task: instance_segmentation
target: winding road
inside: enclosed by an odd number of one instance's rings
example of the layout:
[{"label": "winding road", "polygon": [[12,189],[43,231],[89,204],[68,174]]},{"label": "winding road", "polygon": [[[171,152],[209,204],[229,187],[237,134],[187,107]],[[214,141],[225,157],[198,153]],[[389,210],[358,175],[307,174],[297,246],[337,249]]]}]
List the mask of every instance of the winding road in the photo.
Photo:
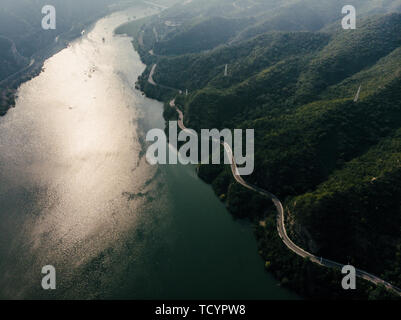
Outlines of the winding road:
[{"label": "winding road", "polygon": [[[233,176],[237,182],[244,187],[272,200],[277,210],[277,229],[279,235],[286,247],[299,256],[303,258],[307,258],[311,261],[319,265],[342,270],[345,265],[320,257],[306,251],[295,244],[289,237],[286,231],[285,224],[285,212],[281,201],[273,194],[263,189],[251,184],[247,183],[238,172],[237,167],[231,147],[226,142],[221,143],[224,147],[227,154],[232,160],[231,168]],[[401,296],[401,289],[382,279],[362,270],[356,269],[356,274],[357,276],[377,285],[381,285]],[[170,106],[176,110],[179,116],[178,124],[180,129],[190,133],[191,131],[186,128],[184,124],[184,116],[182,111],[175,105],[175,99],[170,101]]]},{"label": "winding road", "polygon": [[33,58],[31,58],[30,63],[26,66],[25,66],[21,69],[14,73],[8,76],[2,80],[0,82],[0,86],[2,86],[12,79],[14,77],[15,77],[20,74],[27,70],[34,65],[35,61],[35,59]]},{"label": "winding road", "polygon": [[157,64],[154,64],[151,69],[150,74],[149,72],[148,83],[149,83],[154,86],[158,86],[158,87],[166,89],[175,91],[182,92],[182,90],[181,90],[167,86],[166,86],[159,84],[156,83],[153,78],[154,75],[157,67]]},{"label": "winding road", "polygon": [[[2,86],[8,82],[9,80],[23,72],[29,68],[35,63],[35,59],[31,58],[29,63],[28,63],[24,66],[23,66],[18,70],[12,74],[9,75],[0,81],[0,86]],[[16,45],[14,41],[6,36],[0,35],[0,39],[1,38],[5,39],[11,43],[11,50],[15,58],[15,59],[27,61],[30,59],[28,58],[23,56],[19,53]]]},{"label": "winding road", "polygon": [[156,86],[156,84],[154,80],[153,81],[153,76],[155,72],[157,65],[158,64],[154,64],[152,67],[152,68],[149,75],[148,82],[154,86]]}]

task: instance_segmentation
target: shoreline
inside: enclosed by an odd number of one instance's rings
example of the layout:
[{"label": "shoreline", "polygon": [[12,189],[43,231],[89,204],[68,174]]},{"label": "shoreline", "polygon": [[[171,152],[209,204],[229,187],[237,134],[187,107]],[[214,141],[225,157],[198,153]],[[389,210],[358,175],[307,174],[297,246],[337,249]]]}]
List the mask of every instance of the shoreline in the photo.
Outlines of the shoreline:
[{"label": "shoreline", "polygon": [[[331,282],[337,282],[341,284],[342,275],[340,266],[344,266],[330,260],[319,258],[311,254],[299,254],[297,250],[291,249],[283,237],[280,231],[280,227],[284,225],[284,212],[280,219],[276,219],[276,224],[274,228],[275,234],[274,236],[279,239],[280,244],[276,244],[277,246],[284,245],[286,249],[281,253],[295,264],[300,264],[308,268],[313,269],[316,273],[326,277],[327,288],[323,288],[325,282],[316,284],[324,289],[334,289],[333,297],[339,294],[335,287]],[[135,46],[139,45],[133,41],[133,46],[140,56],[142,61],[146,65],[146,69],[138,79],[140,89],[147,97],[161,101],[165,106],[164,118],[166,122],[173,119],[178,116],[179,120],[183,122],[183,115],[181,111],[170,98],[176,96],[175,92],[171,94],[166,91],[180,91],[177,89],[166,87],[155,82],[153,78],[158,61],[154,54],[149,61],[148,53]],[[380,289],[382,286],[389,290],[389,294],[393,294],[397,296],[401,295],[401,290],[386,281],[364,271],[357,269],[357,280],[359,291],[356,295],[356,299],[367,299],[370,292],[375,289]],[[271,261],[265,258],[260,247],[259,255],[266,261],[266,269],[278,279],[287,288],[304,297],[308,297],[310,295],[302,293],[303,289],[296,285],[289,283],[290,281],[276,269],[271,268]],[[254,229],[254,234],[261,248],[264,238],[260,231],[267,229],[267,219],[261,223],[260,219],[251,219]],[[228,208],[227,199],[223,200],[214,189],[216,197],[225,203],[229,212],[234,216],[234,213]],[[197,176],[203,181],[212,186],[212,182],[204,180],[197,169]],[[169,109],[173,109],[177,111],[176,116],[172,115]],[[305,251],[295,245],[289,240],[299,251],[305,253]],[[278,210],[278,204],[273,201]],[[287,234],[284,226],[284,234]],[[283,212],[284,209],[280,202]]]}]

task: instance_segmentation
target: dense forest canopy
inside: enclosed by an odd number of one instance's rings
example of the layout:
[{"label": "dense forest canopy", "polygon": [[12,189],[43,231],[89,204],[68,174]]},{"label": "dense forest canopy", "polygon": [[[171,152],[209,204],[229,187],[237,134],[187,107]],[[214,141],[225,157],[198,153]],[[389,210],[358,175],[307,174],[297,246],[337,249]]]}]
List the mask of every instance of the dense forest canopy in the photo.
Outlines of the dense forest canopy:
[{"label": "dense forest canopy", "polygon": [[[343,1],[303,0],[274,1],[268,0],[216,1],[210,0],[179,4],[157,16],[123,26],[117,31],[134,37],[133,43],[149,67],[140,80],[142,88],[151,96],[167,100],[179,91],[189,89],[189,95],[177,95],[177,103],[184,112],[186,125],[197,130],[204,128],[255,128],[255,171],[249,181],[285,199],[288,232],[295,241],[310,252],[344,263],[348,262],[376,274],[401,287],[401,186],[400,182],[401,158],[401,1],[348,1],[357,8],[357,30],[343,30],[341,26]],[[294,259],[279,243],[275,228],[268,225],[275,222],[268,202],[236,185],[227,166],[200,166],[199,175],[212,184],[216,192],[235,215],[259,220],[268,214],[267,226],[257,228],[261,251],[271,270],[287,285],[310,297],[333,297],[341,294],[322,289],[322,278],[337,277],[329,274],[311,279],[311,266]],[[146,82],[152,64],[158,64],[154,77],[156,83],[178,91],[158,89]],[[379,289],[365,289],[371,299],[380,296]],[[166,117],[176,117],[167,106]],[[288,269],[286,275],[282,272],[284,260]],[[360,87],[359,101],[353,100]],[[317,286],[306,284],[307,279]]]}]

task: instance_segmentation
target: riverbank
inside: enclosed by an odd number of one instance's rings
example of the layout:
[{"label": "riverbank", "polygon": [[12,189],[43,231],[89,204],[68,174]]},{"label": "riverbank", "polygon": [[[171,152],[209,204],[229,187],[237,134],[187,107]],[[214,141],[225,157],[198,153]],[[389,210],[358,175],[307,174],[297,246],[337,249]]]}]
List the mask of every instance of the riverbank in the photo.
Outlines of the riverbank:
[{"label": "riverbank", "polygon": [[[0,225],[0,299],[223,299],[298,299],[296,295],[281,287],[271,275],[266,273],[257,251],[257,244],[249,224],[232,219],[225,207],[214,195],[212,189],[197,177],[193,166],[149,166],[144,157],[146,132],[155,128],[164,129],[163,106],[160,102],[144,97],[133,85],[145,68],[127,36],[113,36],[114,29],[135,14],[111,14],[100,20],[92,31],[46,61],[44,73],[20,86],[17,107],[0,120],[1,147],[8,152],[0,153],[0,217],[2,221]],[[41,291],[38,279],[41,268],[50,263],[57,268],[57,292]]]},{"label": "riverbank", "polygon": [[[265,268],[271,272],[280,280],[281,284],[308,298],[327,299],[389,299],[398,297],[388,292],[381,285],[377,287],[371,283],[358,279],[357,290],[352,292],[345,292],[341,286],[342,276],[340,270],[327,268],[313,264],[309,259],[304,259],[297,256],[286,247],[278,235],[274,208],[248,191],[242,190],[240,186],[236,185],[227,169],[223,169],[224,174],[220,175],[219,181],[215,182],[212,167],[205,170],[198,170],[198,176],[212,185],[217,196],[225,202],[230,212],[236,216],[250,218],[254,221],[255,233],[259,243],[259,253],[265,261]],[[153,78],[158,57],[146,50],[141,50],[141,42],[134,39],[133,44],[141,55],[142,61],[147,64],[147,68],[138,81],[139,86],[148,96],[165,102],[165,121],[177,119],[177,115],[172,111],[168,103],[169,99],[177,95],[181,109],[185,103],[185,96],[178,95],[179,89],[175,90],[156,83]],[[249,212],[255,213],[250,216]]]},{"label": "riverbank", "polygon": [[55,36],[54,42],[36,52],[30,57],[24,57],[27,61],[27,65],[23,67],[18,71],[11,75],[9,75],[5,78],[0,80],[0,89],[1,93],[0,98],[0,117],[6,115],[9,109],[15,107],[16,94],[18,89],[21,85],[37,76],[42,72],[44,63],[46,60],[68,47],[70,43],[79,38],[82,34],[82,32],[90,32],[98,20],[112,13],[125,9],[132,5],[126,4],[120,4],[118,5],[106,8],[103,12],[98,13],[77,24],[73,24],[69,30]]}]

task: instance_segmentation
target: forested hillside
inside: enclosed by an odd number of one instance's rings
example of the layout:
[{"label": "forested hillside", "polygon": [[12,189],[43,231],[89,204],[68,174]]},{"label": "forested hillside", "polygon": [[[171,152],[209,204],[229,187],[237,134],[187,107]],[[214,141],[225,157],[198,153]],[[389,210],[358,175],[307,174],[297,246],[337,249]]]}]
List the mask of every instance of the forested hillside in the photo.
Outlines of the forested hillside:
[{"label": "forested hillside", "polygon": [[[349,263],[375,274],[401,287],[401,186],[400,182],[401,156],[401,1],[350,1],[358,10],[357,30],[342,30],[341,25],[341,1],[296,0],[292,1],[244,1],[207,2],[200,10],[198,1],[166,11],[160,16],[125,26],[119,31],[133,36],[134,44],[149,67],[140,80],[140,85],[148,95],[167,100],[177,94],[177,103],[184,112],[186,125],[197,130],[204,128],[255,128],[255,172],[247,180],[277,195],[285,202],[288,231],[294,241],[312,253],[343,263]],[[304,263],[283,247],[276,233],[274,212],[266,200],[244,189],[233,181],[229,166],[200,166],[199,175],[212,184],[216,192],[235,215],[264,221],[257,229],[261,255],[265,258],[267,267],[288,286],[309,297],[347,297],[333,286],[335,275],[314,269],[308,262]],[[383,291],[367,286],[358,297],[379,298]],[[153,79],[165,88],[158,88],[146,82],[152,64],[158,64]],[[166,117],[176,117],[166,106]],[[359,88],[359,100],[353,101]],[[310,272],[323,272],[313,277]],[[187,89],[190,95],[179,94]],[[226,30],[230,23],[236,26]]]},{"label": "forested hillside", "polygon": [[13,41],[5,37],[0,36],[0,75],[6,75],[11,74],[16,71],[27,62],[19,53],[14,45]]}]

